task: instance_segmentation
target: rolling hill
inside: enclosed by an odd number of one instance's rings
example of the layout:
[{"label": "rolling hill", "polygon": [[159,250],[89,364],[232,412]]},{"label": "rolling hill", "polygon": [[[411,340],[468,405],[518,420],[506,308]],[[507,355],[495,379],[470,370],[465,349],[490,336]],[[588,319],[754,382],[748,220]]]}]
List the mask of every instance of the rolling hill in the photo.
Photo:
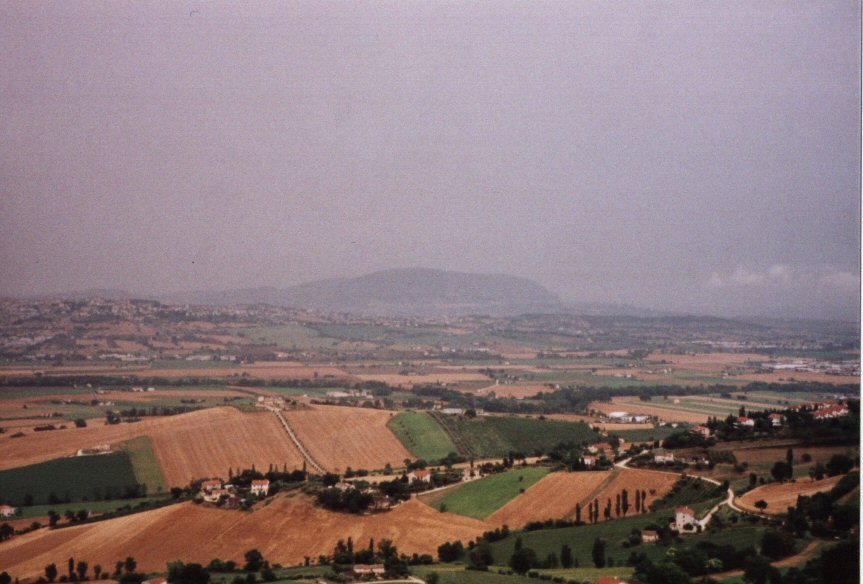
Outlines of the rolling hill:
[{"label": "rolling hill", "polygon": [[219,292],[195,292],[170,296],[167,300],[192,304],[250,304],[265,303],[279,306],[368,315],[425,316],[477,314],[506,315],[535,312],[552,312],[561,310],[560,298],[530,279],[500,274],[476,274],[420,268],[386,270],[354,278],[341,278],[316,281],[282,289],[272,288],[252,288]]}]

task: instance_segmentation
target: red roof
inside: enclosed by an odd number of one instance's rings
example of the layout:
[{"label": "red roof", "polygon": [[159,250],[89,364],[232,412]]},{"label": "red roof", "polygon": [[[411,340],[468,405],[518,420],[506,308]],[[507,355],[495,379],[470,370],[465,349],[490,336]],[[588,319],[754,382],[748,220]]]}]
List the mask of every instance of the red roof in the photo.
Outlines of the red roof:
[{"label": "red roof", "polygon": [[269,480],[265,479],[261,480],[252,480],[251,485],[254,486],[268,486],[270,482]]},{"label": "red roof", "polygon": [[413,471],[412,471],[414,475],[415,476],[419,478],[427,476],[431,474],[431,471],[426,469],[417,469]]},{"label": "red roof", "polygon": [[627,584],[626,581],[616,577],[608,576],[600,576],[598,580],[597,579],[597,584]]},{"label": "red roof", "polygon": [[676,508],[676,513],[682,513],[690,515],[694,517],[695,513],[692,509],[687,506],[681,506]]},{"label": "red roof", "polygon": [[5,504],[1,504],[3,505],[0,505],[0,510],[15,510],[16,508]]},{"label": "red roof", "polygon": [[771,419],[781,419],[783,416],[781,414],[777,413],[772,413],[767,416]]}]

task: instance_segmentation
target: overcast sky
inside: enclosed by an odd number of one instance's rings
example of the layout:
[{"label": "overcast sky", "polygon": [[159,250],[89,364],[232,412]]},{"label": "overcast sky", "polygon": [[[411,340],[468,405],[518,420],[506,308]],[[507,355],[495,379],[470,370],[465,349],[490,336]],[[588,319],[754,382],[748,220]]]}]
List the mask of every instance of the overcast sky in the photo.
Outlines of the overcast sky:
[{"label": "overcast sky", "polygon": [[520,275],[535,279],[568,301],[626,303],[675,311],[850,319],[859,317],[860,263],[860,2],[562,2],[45,2],[0,0],[0,294],[25,294],[112,287],[141,292],[289,285],[325,277],[353,276],[384,268],[414,266]]}]

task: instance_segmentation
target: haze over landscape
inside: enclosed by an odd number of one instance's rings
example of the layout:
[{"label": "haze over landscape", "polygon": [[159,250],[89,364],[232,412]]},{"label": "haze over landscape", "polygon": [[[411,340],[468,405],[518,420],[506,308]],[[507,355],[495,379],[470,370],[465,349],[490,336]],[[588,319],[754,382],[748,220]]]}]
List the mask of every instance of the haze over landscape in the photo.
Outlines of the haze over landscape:
[{"label": "haze over landscape", "polygon": [[423,584],[852,584],[860,582],[861,2],[654,0],[312,1],[0,0],[0,584],[302,584],[406,583]]},{"label": "haze over landscape", "polygon": [[97,4],[1,2],[0,7],[0,97],[4,104],[0,150],[0,294],[19,296],[113,287],[144,296],[294,285],[409,266],[530,278],[565,302],[622,304],[683,313],[853,320],[859,318],[860,256],[860,3],[582,3],[362,4],[112,3],[110,11]]}]

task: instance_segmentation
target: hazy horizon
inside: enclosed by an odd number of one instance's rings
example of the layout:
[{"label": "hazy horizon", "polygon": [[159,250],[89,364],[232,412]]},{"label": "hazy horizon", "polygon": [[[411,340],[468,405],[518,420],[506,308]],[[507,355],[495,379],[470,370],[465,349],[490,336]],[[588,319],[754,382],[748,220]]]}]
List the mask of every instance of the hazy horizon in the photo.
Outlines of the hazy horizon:
[{"label": "hazy horizon", "polygon": [[111,287],[146,294],[288,285],[412,266],[476,273],[502,273],[534,279],[567,302],[621,304],[691,314],[856,320],[860,318],[860,8],[857,2],[796,3],[792,2],[539,3],[493,2],[465,4],[375,3],[113,3],[0,1],[0,62],[3,66],[0,159],[0,295],[32,295]]}]

